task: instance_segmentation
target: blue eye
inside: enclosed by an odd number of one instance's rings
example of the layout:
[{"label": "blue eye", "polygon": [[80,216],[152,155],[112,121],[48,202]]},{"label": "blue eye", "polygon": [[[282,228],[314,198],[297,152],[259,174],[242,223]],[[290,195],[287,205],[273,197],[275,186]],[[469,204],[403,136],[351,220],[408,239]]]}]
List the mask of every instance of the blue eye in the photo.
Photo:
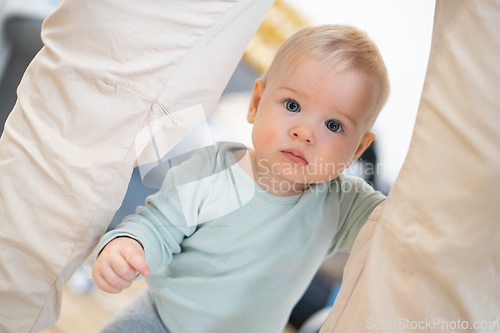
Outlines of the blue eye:
[{"label": "blue eye", "polygon": [[283,103],[286,109],[291,112],[300,112],[301,109],[299,104],[293,100],[287,100],[283,102]]},{"label": "blue eye", "polygon": [[338,122],[334,120],[327,120],[325,123],[326,126],[330,131],[335,132],[342,132],[343,130],[342,125]]}]

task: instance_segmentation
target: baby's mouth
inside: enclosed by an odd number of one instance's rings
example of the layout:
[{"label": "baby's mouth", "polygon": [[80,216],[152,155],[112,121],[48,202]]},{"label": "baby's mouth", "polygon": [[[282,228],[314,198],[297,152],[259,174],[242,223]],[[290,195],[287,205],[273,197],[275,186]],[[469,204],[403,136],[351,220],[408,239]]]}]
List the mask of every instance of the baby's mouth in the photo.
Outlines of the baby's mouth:
[{"label": "baby's mouth", "polygon": [[296,164],[305,166],[309,164],[308,163],[306,159],[301,156],[302,155],[300,152],[296,151],[281,151],[282,154],[288,159],[292,162]]}]

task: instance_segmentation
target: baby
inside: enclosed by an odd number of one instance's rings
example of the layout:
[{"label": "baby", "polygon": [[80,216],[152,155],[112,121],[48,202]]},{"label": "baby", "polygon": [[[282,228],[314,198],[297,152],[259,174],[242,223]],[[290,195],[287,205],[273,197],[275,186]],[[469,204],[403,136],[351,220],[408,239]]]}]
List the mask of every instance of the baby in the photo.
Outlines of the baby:
[{"label": "baby", "polygon": [[241,149],[241,145],[220,142],[215,149],[200,149],[188,161],[169,170],[160,192],[147,198],[145,207],[139,207],[135,215],[127,217],[117,229],[106,234],[99,244],[99,254],[93,269],[93,276],[98,286],[106,292],[116,293],[127,287],[141,275],[146,277],[150,289],[112,319],[100,332],[245,333],[277,333],[282,331],[294,306],[303,294],[325,257],[339,251],[350,251],[357,234],[373,210],[386,198],[360,178],[347,176],[342,172],[357,159],[376,137],[371,129],[388,96],[389,85],[386,67],[376,46],[363,31],[339,24],[304,28],[288,39],[280,48],[268,71],[255,82],[247,117],[253,125],[252,139],[254,150]]}]

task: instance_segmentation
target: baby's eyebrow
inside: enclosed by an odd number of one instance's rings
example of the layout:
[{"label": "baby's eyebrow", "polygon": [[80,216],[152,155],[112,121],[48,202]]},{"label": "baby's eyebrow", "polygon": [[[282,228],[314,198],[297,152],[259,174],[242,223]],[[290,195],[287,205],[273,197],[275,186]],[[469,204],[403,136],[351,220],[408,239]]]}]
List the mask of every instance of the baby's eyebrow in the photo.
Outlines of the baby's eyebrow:
[{"label": "baby's eyebrow", "polygon": [[355,119],[347,115],[346,113],[338,112],[339,113],[346,118],[352,123],[353,123],[355,127],[357,127],[357,123]]},{"label": "baby's eyebrow", "polygon": [[306,97],[306,95],[292,88],[284,86],[281,86],[277,89],[282,89],[289,90],[299,95]]}]

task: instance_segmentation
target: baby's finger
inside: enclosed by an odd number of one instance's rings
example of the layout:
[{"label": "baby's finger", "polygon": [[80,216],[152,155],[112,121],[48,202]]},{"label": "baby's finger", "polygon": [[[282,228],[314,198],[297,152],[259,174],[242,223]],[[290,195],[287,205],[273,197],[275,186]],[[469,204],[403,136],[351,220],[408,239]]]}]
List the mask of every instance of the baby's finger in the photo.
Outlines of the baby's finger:
[{"label": "baby's finger", "polygon": [[106,281],[101,274],[95,274],[94,273],[93,278],[97,285],[102,291],[115,294],[121,292],[122,289],[117,288],[110,285]]},{"label": "baby's finger", "polygon": [[111,266],[107,265],[108,266],[103,267],[101,274],[101,275],[104,279],[111,287],[120,289],[121,290],[127,288],[131,285],[131,280],[129,281],[126,280],[121,277],[115,272]]},{"label": "baby's finger", "polygon": [[148,276],[150,273],[149,267],[145,261],[144,256],[133,251],[124,251],[123,256],[130,266],[144,276]]},{"label": "baby's finger", "polygon": [[110,260],[110,265],[114,272],[118,275],[123,279],[127,281],[131,281],[135,279],[137,275],[137,273],[136,269],[131,266],[122,255],[118,255],[114,257],[113,257],[111,261]]}]

